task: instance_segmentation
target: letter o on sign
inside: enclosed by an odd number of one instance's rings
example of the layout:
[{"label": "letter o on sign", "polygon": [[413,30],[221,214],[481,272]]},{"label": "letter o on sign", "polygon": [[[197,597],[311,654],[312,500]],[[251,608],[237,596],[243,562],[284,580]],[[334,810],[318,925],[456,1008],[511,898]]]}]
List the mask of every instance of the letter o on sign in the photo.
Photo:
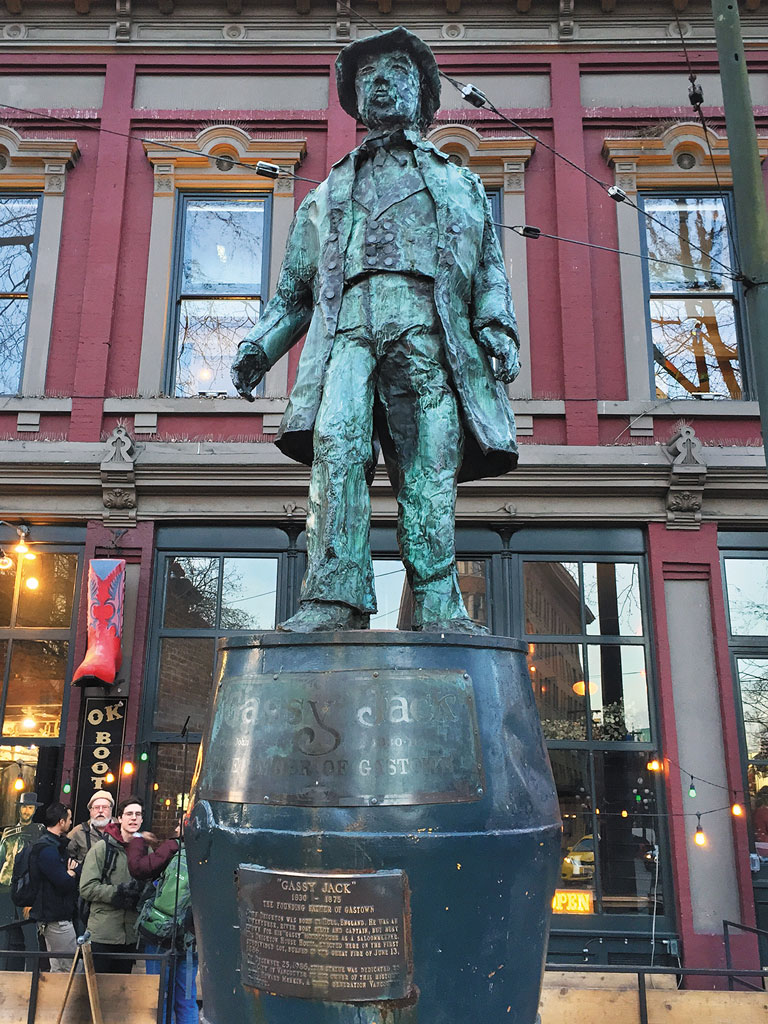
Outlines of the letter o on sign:
[{"label": "letter o on sign", "polygon": [[102,710],[98,708],[94,708],[89,713],[87,717],[90,724],[94,726],[100,725],[104,719],[104,714]]},{"label": "letter o on sign", "polygon": [[104,760],[108,758],[110,754],[110,749],[105,746],[100,746],[94,749],[93,754],[94,758],[98,760]]},{"label": "letter o on sign", "polygon": [[109,771],[109,767],[106,763],[102,762],[95,762],[91,767],[91,772],[95,775],[105,775]]}]

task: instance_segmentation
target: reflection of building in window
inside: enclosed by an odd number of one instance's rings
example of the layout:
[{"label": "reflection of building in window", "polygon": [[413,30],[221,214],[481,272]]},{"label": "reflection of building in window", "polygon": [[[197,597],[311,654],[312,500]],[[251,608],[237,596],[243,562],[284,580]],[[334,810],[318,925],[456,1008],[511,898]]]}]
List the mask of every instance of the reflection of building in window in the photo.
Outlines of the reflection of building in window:
[{"label": "reflection of building in window", "polygon": [[38,221],[39,197],[30,195],[0,196],[0,394],[15,394],[20,391],[22,378],[36,234]]},{"label": "reflection of building in window", "polygon": [[[412,629],[413,597],[402,563],[393,559],[373,559],[377,612],[371,616],[371,629]],[[487,626],[487,573],[485,561],[460,559],[456,563],[460,589],[470,618],[479,625]]]},{"label": "reflection of building in window", "polygon": [[179,397],[235,395],[229,370],[238,345],[256,323],[267,291],[268,255],[266,243],[271,199],[265,195],[199,196],[180,194],[176,284],[172,313],[168,383],[169,391]]},{"label": "reflection of building in window", "polygon": [[558,561],[530,558],[523,561],[524,605],[529,674],[548,746],[564,823],[560,884],[564,891],[575,888],[592,895],[588,912],[599,914],[647,914],[663,912],[662,883],[659,867],[659,831],[657,789],[661,782],[645,769],[649,753],[653,748],[646,675],[647,648],[640,588],[639,561]]},{"label": "reflection of building in window", "polygon": [[[273,629],[276,623],[278,559],[270,557],[198,554],[168,554],[160,562],[157,584],[162,594],[154,656],[157,660],[157,688],[147,732],[152,741],[163,740],[154,747],[156,762],[154,768],[153,819],[169,826],[170,832],[178,814],[180,794],[188,791],[197,748],[197,739],[204,727],[211,699],[217,642],[222,637],[238,633]],[[187,720],[191,741],[184,770],[184,744],[180,742],[180,731]]]},{"label": "reflection of building in window", "polygon": [[729,210],[723,198],[716,196],[673,195],[669,196],[646,196],[643,201],[645,238],[649,258],[646,267],[649,296],[649,320],[657,399],[685,398],[704,394],[722,398],[741,399],[743,391],[742,367],[739,348],[738,309],[731,272],[731,257],[727,221]]}]

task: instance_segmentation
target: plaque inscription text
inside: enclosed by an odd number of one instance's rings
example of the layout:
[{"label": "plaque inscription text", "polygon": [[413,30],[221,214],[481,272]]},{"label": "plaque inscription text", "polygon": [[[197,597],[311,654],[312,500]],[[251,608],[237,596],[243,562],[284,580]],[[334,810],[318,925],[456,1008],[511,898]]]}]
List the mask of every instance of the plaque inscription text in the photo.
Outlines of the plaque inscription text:
[{"label": "plaque inscription text", "polygon": [[465,672],[450,670],[339,670],[330,672],[285,673],[228,680],[227,688],[217,698],[217,705],[198,792],[202,799],[252,804],[280,804],[336,806],[470,802],[479,799],[484,788],[472,680]]},{"label": "plaque inscription text", "polygon": [[254,865],[240,865],[238,877],[243,984],[280,995],[349,1002],[405,998],[412,980],[406,874],[398,870],[359,874],[316,873],[275,871]]}]

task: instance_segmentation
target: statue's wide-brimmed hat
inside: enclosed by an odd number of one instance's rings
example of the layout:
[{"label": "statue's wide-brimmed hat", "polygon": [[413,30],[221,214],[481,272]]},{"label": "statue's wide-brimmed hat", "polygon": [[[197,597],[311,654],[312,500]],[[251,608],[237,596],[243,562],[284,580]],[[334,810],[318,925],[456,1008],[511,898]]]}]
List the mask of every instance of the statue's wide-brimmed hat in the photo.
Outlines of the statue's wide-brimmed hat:
[{"label": "statue's wide-brimmed hat", "polygon": [[437,63],[430,47],[420,38],[402,26],[349,44],[341,50],[335,64],[339,98],[342,108],[353,117],[359,119],[355,82],[356,74],[362,60],[372,55],[386,52],[401,51],[410,55],[419,70],[421,83],[421,94],[420,123],[424,128],[431,123],[440,106],[440,78]]}]

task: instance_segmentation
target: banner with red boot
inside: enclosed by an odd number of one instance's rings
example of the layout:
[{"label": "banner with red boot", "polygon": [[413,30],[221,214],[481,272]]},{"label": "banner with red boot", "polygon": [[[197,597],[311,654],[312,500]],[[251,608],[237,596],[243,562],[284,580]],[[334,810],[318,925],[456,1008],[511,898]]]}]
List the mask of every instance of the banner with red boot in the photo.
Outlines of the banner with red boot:
[{"label": "banner with red boot", "polygon": [[88,585],[88,619],[87,634],[88,640],[86,656],[73,675],[72,683],[112,685],[122,662],[122,634],[126,563],[124,559],[93,559],[89,562]]}]

